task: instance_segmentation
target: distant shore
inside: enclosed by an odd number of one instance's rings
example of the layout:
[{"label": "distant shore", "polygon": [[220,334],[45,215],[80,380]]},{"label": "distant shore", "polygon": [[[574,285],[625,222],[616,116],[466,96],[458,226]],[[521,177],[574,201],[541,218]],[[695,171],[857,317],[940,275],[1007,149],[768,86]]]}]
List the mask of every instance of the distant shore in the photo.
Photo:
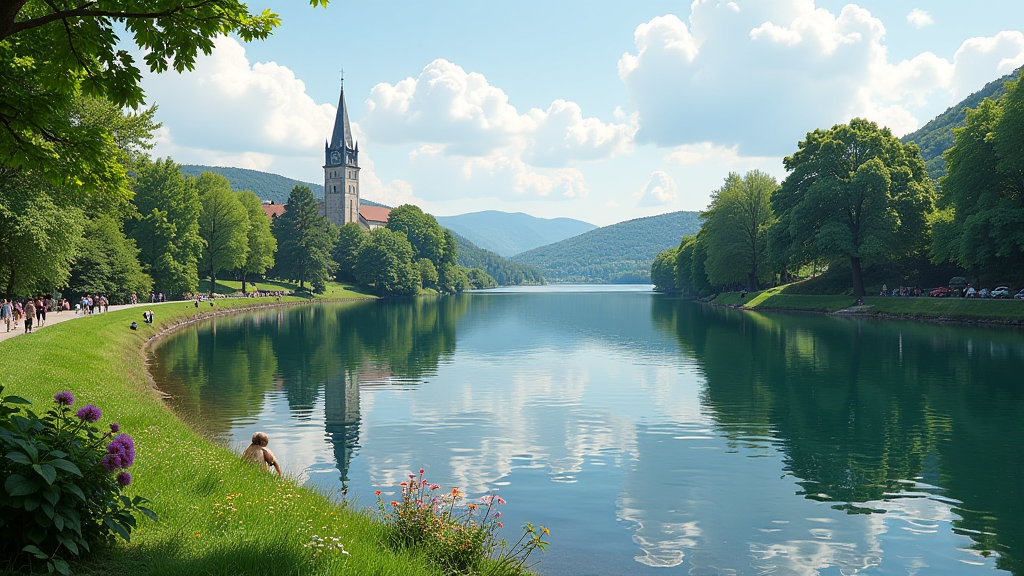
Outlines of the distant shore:
[{"label": "distant shore", "polygon": [[762,291],[746,293],[738,292],[721,293],[707,302],[713,305],[724,306],[745,310],[823,313],[827,314],[953,322],[1011,325],[1024,325],[1024,301],[1009,299],[1004,300],[955,298],[864,296],[862,305],[857,305],[855,296],[847,296],[786,294],[780,287]]}]

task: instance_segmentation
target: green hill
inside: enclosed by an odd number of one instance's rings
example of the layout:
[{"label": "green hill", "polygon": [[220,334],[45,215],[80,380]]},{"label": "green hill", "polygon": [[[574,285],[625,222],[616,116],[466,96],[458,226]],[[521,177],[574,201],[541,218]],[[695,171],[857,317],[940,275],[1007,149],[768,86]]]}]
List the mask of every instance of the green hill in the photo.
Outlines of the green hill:
[{"label": "green hill", "polygon": [[980,90],[972,94],[959,103],[951,107],[918,130],[903,137],[901,142],[917,144],[926,163],[927,170],[932,179],[936,180],[947,173],[943,153],[954,145],[954,129],[965,125],[966,108],[975,108],[986,98],[997,98],[1005,92],[1004,82],[1017,79],[1020,69],[1013,73],[988,83]]},{"label": "green hill", "polygon": [[536,266],[549,282],[618,283],[646,283],[650,281],[649,268],[656,255],[662,251],[678,244],[682,236],[694,234],[701,228],[698,212],[681,211],[662,215],[636,219],[601,228],[520,254],[512,258],[513,262]]},{"label": "green hill", "polygon": [[[225,176],[230,182],[233,190],[250,190],[256,193],[262,200],[271,200],[277,203],[286,203],[290,192],[297,185],[309,186],[315,197],[322,199],[324,195],[322,184],[300,181],[275,174],[242,168],[193,165],[180,165],[181,173],[191,176],[197,176],[204,172],[211,172]],[[361,198],[360,203],[364,205],[379,206],[385,205]]]},{"label": "green hill", "polygon": [[436,218],[441,225],[464,237],[480,247],[507,258],[520,253],[590,231],[598,227],[589,223],[569,218],[539,218],[523,213],[511,213],[489,210],[480,212]]},{"label": "green hill", "polygon": [[458,252],[457,260],[459,265],[469,268],[480,268],[484,270],[497,281],[499,285],[545,284],[545,278],[536,267],[512,262],[493,252],[479,247],[469,240],[453,231],[456,240]]}]

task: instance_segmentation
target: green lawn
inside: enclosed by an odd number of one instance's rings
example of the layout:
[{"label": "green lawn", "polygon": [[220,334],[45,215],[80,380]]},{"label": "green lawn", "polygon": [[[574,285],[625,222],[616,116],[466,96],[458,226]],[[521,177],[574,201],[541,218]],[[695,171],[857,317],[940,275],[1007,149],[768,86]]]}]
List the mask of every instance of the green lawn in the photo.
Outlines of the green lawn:
[{"label": "green lawn", "polygon": [[[935,319],[1016,323],[1024,323],[1024,301],[1014,300],[993,300],[950,298],[909,298],[868,296],[864,298],[864,313]],[[853,306],[855,298],[850,296],[808,295],[786,294],[786,285],[766,290],[747,294],[743,298],[739,292],[724,293],[717,296],[711,303],[730,306],[739,306],[749,309],[767,309],[824,312],[832,312]]]},{"label": "green lawn", "polygon": [[[334,282],[328,282],[324,293],[312,296],[316,298],[325,298],[329,299],[342,298],[348,298],[360,296],[373,296],[370,292],[359,286]],[[248,282],[246,289],[248,293],[255,289],[266,291],[298,291],[297,283],[269,280],[254,283]],[[216,293],[225,295],[241,292],[241,281],[216,280],[215,285]],[[209,294],[209,280],[200,280],[199,293]]]},{"label": "green lawn", "polygon": [[[273,299],[225,299],[215,308],[195,308],[189,303],[176,302],[153,305],[157,325],[140,324],[138,332],[129,330],[131,320],[140,320],[139,309],[128,309],[65,322],[0,343],[0,357],[6,358],[0,378],[8,393],[28,397],[40,413],[49,408],[55,391],[72,390],[77,407],[91,402],[103,410],[102,427],[116,420],[135,440],[138,452],[130,492],[148,497],[160,519],[158,524],[143,518],[130,543],[101,549],[86,561],[73,567],[80,574],[147,575],[214,575],[257,574],[262,576],[320,574],[385,575],[431,575],[439,572],[420,555],[392,551],[381,545],[381,527],[364,513],[348,509],[315,492],[241,462],[236,454],[205,439],[176,417],[148,382],[143,347],[160,330],[193,316],[249,306],[273,303]],[[317,554],[305,546],[313,536],[340,538],[349,555],[334,551]],[[301,302],[300,298],[287,298],[283,301]]]}]

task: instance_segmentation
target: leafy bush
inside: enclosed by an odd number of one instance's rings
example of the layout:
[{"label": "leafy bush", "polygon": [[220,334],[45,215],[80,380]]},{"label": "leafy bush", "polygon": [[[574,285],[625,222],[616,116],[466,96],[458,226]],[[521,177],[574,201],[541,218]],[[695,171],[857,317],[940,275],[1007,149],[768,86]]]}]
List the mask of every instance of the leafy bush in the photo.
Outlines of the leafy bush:
[{"label": "leafy bush", "polygon": [[132,480],[127,470],[135,460],[135,446],[129,434],[119,434],[118,423],[110,423],[108,432],[101,433],[94,425],[103,416],[97,406],[87,405],[72,413],[73,395],[67,391],[54,394],[54,406],[41,418],[28,408],[31,402],[16,396],[4,396],[0,385],[0,448],[4,455],[0,460],[0,558],[9,565],[36,559],[43,561],[49,572],[70,573],[66,555],[80,556],[97,543],[120,537],[127,541],[136,524],[135,511],[156,520],[156,516],[143,505],[148,501],[141,497],[128,498],[120,493]]},{"label": "leafy bush", "polygon": [[523,526],[523,534],[512,547],[503,539],[498,538],[497,531],[504,527],[500,521],[502,514],[497,508],[506,502],[498,495],[485,495],[476,502],[461,504],[466,495],[455,487],[449,492],[441,492],[441,486],[425,481],[422,468],[418,478],[411,474],[408,481],[400,484],[400,500],[390,501],[390,509],[383,501],[380,491],[376,492],[380,519],[388,526],[389,545],[422,548],[430,559],[451,574],[474,574],[505,575],[524,574],[528,569],[527,562],[531,554],[538,549],[544,551],[548,543],[542,538],[550,533],[548,529],[527,523]]}]

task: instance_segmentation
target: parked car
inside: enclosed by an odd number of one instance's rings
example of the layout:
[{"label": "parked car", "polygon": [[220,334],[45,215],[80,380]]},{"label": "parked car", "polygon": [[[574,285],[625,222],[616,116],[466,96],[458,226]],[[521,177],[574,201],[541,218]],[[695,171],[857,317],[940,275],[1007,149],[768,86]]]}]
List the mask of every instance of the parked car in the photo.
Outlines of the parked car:
[{"label": "parked car", "polygon": [[1023,300],[1024,300],[1024,288],[1022,288],[1015,296],[1014,294],[1014,299]]},{"label": "parked car", "polygon": [[978,297],[983,298],[987,298],[991,297],[991,295],[988,289],[984,288],[982,288],[978,293]]},{"label": "parked car", "polygon": [[1005,286],[999,286],[992,290],[990,296],[993,298],[1009,298],[1011,295],[1009,288]]},{"label": "parked car", "polygon": [[946,287],[939,287],[934,289],[929,292],[929,296],[934,297],[946,297],[950,296],[953,292],[952,290]]},{"label": "parked car", "polygon": [[977,296],[977,292],[973,287],[969,287],[964,295],[968,298],[974,298]]}]

